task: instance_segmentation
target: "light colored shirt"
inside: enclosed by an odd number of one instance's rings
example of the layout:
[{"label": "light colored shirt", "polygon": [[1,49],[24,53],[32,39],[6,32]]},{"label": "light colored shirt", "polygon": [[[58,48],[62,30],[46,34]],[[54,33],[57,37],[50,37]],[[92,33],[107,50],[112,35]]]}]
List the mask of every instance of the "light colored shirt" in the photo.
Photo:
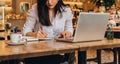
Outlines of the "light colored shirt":
[{"label": "light colored shirt", "polygon": [[54,37],[58,35],[59,34],[64,31],[68,31],[72,33],[73,33],[72,18],[73,14],[72,16],[72,12],[70,8],[68,7],[64,7],[63,6],[64,10],[62,13],[62,18],[60,14],[57,14],[52,22],[52,26],[42,26],[39,22],[37,10],[37,4],[36,4],[31,7],[33,8],[28,11],[29,12],[25,25],[24,23],[23,31],[23,35],[27,35],[25,34],[29,32],[34,32],[39,30],[42,29],[39,27],[42,27],[43,30],[47,33],[47,37]]}]

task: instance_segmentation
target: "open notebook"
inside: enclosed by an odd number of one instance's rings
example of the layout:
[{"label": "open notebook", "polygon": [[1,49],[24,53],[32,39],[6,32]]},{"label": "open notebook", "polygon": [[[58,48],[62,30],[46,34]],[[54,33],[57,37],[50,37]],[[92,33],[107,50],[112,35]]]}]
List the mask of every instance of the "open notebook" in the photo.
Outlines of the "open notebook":
[{"label": "open notebook", "polygon": [[26,39],[28,41],[39,41],[48,40],[52,40],[52,38],[37,38],[25,36],[23,36],[23,39]]}]

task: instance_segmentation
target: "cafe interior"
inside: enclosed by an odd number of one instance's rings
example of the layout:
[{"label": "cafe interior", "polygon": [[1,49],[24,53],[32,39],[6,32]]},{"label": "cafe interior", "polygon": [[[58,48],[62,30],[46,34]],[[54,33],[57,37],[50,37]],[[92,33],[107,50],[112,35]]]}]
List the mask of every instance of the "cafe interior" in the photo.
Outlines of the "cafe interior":
[{"label": "cafe interior", "polygon": [[[106,25],[106,29],[103,40],[99,42],[95,42],[89,43],[90,42],[80,43],[68,43],[64,42],[60,43],[60,42],[43,41],[39,41],[39,43],[35,41],[36,42],[32,41],[33,42],[29,43],[22,45],[7,44],[11,39],[10,35],[12,34],[15,28],[17,29],[17,33],[21,34],[24,24],[25,24],[29,9],[31,9],[32,5],[33,5],[38,1],[36,0],[0,0],[0,64],[9,64],[10,60],[20,59],[18,60],[20,61],[16,64],[25,64],[24,59],[26,58],[30,58],[40,56],[44,56],[57,54],[70,53],[72,52],[74,59],[73,63],[72,62],[70,63],[64,62],[60,64],[119,64],[120,64],[120,48],[119,50],[120,44],[120,0],[63,0],[64,4],[68,5],[71,8],[73,16],[72,20],[74,32],[76,30],[79,14],[79,13],[83,12],[92,13],[102,13],[100,14],[108,13],[109,15],[108,24]],[[109,37],[108,33],[112,33]],[[50,42],[50,44],[46,43],[49,42]],[[47,64],[49,64],[48,62]],[[79,52],[81,53],[78,53]]]}]

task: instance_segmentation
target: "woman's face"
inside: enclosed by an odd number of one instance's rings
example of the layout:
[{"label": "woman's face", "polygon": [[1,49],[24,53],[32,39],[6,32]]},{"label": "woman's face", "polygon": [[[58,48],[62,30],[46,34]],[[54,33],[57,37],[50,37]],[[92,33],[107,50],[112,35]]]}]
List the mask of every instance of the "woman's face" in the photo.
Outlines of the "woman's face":
[{"label": "woman's face", "polygon": [[47,0],[46,3],[47,7],[50,9],[54,9],[54,8],[58,2],[58,0]]}]

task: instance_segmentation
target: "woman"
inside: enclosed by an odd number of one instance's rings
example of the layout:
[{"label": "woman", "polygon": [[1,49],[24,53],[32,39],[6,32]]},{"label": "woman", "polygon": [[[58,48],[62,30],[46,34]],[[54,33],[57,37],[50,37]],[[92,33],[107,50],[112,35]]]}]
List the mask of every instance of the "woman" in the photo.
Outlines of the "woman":
[{"label": "woman", "polygon": [[[53,38],[57,37],[57,38],[61,37],[65,38],[69,38],[72,37],[73,30],[72,21],[72,14],[71,10],[68,6],[64,5],[62,0],[37,0],[37,4],[33,5],[33,6],[31,10],[29,10],[29,12],[26,23],[25,24],[23,30],[23,35],[35,37],[42,38],[48,37]],[[49,64],[47,63],[52,64],[60,64],[61,61],[62,63],[63,56],[59,55],[50,55],[52,56],[48,56],[33,58],[25,59],[26,64]]]},{"label": "woman", "polygon": [[69,38],[71,37],[73,32],[72,21],[72,14],[71,9],[67,6],[64,5],[62,1],[63,0],[38,0],[37,4],[33,5],[32,9],[30,10],[29,11],[29,12],[26,23],[25,24],[23,30],[23,34],[27,36],[40,37],[38,38],[53,37],[61,37],[63,36],[65,38]]}]

